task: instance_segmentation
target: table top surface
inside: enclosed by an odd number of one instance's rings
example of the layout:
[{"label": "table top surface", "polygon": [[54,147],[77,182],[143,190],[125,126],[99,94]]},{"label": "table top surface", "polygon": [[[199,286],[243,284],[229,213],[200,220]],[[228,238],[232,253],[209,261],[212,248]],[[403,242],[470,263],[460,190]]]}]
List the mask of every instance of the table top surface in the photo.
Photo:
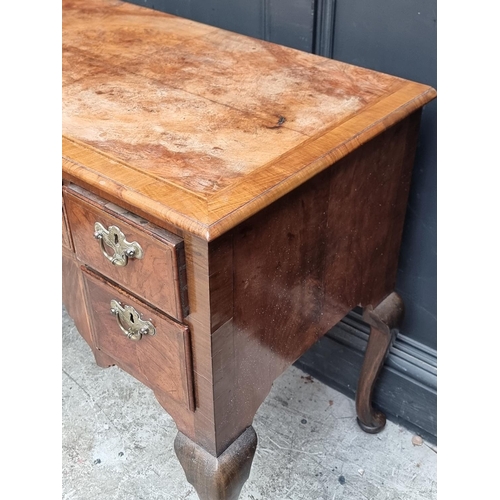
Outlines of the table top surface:
[{"label": "table top surface", "polygon": [[428,86],[259,40],[116,0],[63,0],[63,172],[68,176],[154,216],[210,241],[277,199],[434,98],[436,92]]}]

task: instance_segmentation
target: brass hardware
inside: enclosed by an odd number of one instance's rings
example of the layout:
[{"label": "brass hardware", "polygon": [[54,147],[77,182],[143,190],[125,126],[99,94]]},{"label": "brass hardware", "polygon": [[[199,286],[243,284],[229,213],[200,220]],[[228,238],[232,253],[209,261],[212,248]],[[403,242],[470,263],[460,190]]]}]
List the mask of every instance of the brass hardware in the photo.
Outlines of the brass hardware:
[{"label": "brass hardware", "polygon": [[[143,250],[137,242],[130,243],[126,241],[125,236],[121,230],[116,226],[112,225],[106,230],[104,226],[98,222],[96,222],[94,228],[94,236],[100,243],[101,250],[104,256],[114,265],[121,267],[126,266],[129,258],[143,259]],[[112,256],[109,255],[106,250],[105,245],[111,248],[114,252]]]},{"label": "brass hardware", "polygon": [[145,321],[140,318],[140,314],[131,306],[127,305],[122,306],[119,302],[113,299],[110,303],[110,312],[116,317],[118,325],[122,331],[129,339],[139,341],[142,337],[142,335],[150,335],[152,336],[156,334],[155,326],[149,321]]}]

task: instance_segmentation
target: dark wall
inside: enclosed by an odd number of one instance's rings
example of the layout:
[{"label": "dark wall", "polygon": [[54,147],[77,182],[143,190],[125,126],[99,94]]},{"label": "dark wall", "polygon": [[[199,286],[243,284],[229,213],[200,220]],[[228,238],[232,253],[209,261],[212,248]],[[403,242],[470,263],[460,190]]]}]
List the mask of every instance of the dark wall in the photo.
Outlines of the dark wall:
[{"label": "dark wall", "polygon": [[313,48],[314,0],[129,0],[130,2],[191,19],[200,22],[254,37],[289,46],[304,51],[311,52]]},{"label": "dark wall", "polygon": [[[335,59],[373,69],[437,87],[436,64],[436,0],[336,0],[333,55]],[[436,205],[437,182],[436,167],[436,150],[437,102],[433,101],[424,108],[417,157],[414,170],[401,252],[397,288],[406,303],[406,316],[401,329],[404,334],[436,350],[437,319],[436,262],[437,236]]]}]

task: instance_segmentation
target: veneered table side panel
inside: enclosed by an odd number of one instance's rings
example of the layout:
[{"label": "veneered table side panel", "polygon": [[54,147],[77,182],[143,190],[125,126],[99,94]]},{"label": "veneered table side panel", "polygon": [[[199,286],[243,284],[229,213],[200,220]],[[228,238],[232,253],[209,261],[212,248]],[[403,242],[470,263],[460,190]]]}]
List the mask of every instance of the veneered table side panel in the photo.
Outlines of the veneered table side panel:
[{"label": "veneered table side panel", "polygon": [[231,232],[210,244],[210,288],[214,298],[212,310],[212,349],[214,377],[215,420],[219,450],[223,450],[248,425],[277,377],[355,306],[376,305],[394,290],[397,268],[397,261],[420,116],[417,112],[348,156],[341,162],[326,170],[235,228]]}]

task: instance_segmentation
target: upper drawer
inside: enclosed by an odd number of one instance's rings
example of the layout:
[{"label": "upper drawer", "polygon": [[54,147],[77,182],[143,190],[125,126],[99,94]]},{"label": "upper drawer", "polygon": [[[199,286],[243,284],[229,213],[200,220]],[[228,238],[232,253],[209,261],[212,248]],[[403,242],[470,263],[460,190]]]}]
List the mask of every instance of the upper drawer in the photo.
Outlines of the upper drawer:
[{"label": "upper drawer", "polygon": [[[180,320],[188,314],[184,248],[183,239],[113,204],[108,202],[77,186],[72,186],[63,188],[66,211],[76,255],[83,262],[171,316]],[[133,254],[130,258],[126,253]]]}]

